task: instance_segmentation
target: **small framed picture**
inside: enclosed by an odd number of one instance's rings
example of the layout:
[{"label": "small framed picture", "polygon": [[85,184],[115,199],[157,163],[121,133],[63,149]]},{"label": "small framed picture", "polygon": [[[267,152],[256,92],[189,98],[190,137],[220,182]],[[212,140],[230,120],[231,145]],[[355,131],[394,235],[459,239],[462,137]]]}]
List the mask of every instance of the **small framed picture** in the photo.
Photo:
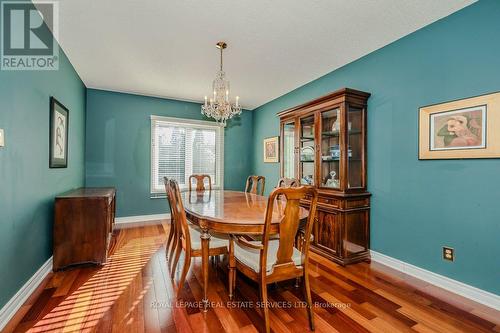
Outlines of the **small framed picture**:
[{"label": "small framed picture", "polygon": [[420,108],[419,113],[419,159],[457,159],[480,158],[500,158],[500,92],[486,95],[438,104]]},{"label": "small framed picture", "polygon": [[68,109],[53,97],[50,97],[50,116],[49,161],[49,168],[66,168],[68,159],[68,143],[69,113]]},{"label": "small framed picture", "polygon": [[278,163],[279,161],[279,136],[275,136],[277,137],[272,137],[264,139],[263,144],[264,158],[264,162],[267,163]]}]

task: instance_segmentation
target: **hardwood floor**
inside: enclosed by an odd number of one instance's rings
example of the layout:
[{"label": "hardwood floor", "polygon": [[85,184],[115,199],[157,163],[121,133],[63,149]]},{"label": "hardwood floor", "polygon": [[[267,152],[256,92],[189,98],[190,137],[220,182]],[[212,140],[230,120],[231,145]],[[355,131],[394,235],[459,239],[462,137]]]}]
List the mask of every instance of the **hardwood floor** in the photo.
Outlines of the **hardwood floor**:
[{"label": "hardwood floor", "polygon": [[[247,332],[256,332],[262,323],[258,306],[258,286],[238,275],[235,302],[229,302],[227,291],[227,274],[221,269],[211,267],[209,297],[214,306],[206,313],[200,311],[202,290],[200,259],[195,259],[179,300],[174,300],[175,286],[169,276],[164,250],[165,230],[169,227],[165,224],[130,228],[115,231],[109,261],[103,268],[87,267],[51,274],[44,285],[26,302],[6,328],[5,332]],[[344,268],[313,254],[312,261],[311,285],[315,307],[316,332],[500,332],[500,312],[496,311],[403,274],[376,263],[361,263]],[[275,332],[308,332],[307,310],[301,307],[303,298],[300,288],[295,288],[292,280],[270,288],[269,295],[274,307],[271,311],[271,329]]]}]

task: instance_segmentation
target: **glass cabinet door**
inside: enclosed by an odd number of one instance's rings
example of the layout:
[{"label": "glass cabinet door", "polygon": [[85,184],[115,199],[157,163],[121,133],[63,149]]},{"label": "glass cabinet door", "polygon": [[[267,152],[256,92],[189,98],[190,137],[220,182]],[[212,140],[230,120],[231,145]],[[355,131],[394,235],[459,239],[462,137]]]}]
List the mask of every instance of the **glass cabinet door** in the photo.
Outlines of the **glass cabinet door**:
[{"label": "glass cabinet door", "polygon": [[283,142],[283,177],[290,178],[296,178],[295,171],[295,121],[283,124],[282,134]]},{"label": "glass cabinet door", "polygon": [[340,170],[341,160],[340,135],[340,108],[337,108],[321,112],[321,140],[320,144],[321,150],[320,154],[321,158],[320,175],[321,187],[331,188],[336,189],[340,189]]},{"label": "glass cabinet door", "polygon": [[299,155],[299,173],[300,183],[304,185],[314,185],[315,173],[315,155],[316,157],[315,148],[315,133],[314,114],[300,119],[300,136]]},{"label": "glass cabinet door", "polygon": [[364,187],[363,165],[364,161],[364,139],[362,130],[364,125],[363,122],[363,109],[350,106],[348,108],[348,148],[349,152],[348,165],[348,181],[347,188],[359,188]]}]

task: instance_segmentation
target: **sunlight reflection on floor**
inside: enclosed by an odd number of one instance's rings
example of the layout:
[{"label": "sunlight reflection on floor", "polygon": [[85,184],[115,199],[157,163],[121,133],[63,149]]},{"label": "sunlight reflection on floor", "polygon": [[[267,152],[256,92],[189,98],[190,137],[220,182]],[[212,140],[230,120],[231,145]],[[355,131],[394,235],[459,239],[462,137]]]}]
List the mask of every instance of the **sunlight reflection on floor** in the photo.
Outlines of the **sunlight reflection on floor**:
[{"label": "sunlight reflection on floor", "polygon": [[[106,265],[93,276],[48,313],[33,327],[27,332],[90,332],[109,309],[113,306],[120,296],[132,283],[162,244],[162,239],[157,237],[150,237],[130,241],[108,258]],[[133,307],[137,305],[149,288],[152,282],[150,280],[137,296],[137,300],[133,303]]]}]

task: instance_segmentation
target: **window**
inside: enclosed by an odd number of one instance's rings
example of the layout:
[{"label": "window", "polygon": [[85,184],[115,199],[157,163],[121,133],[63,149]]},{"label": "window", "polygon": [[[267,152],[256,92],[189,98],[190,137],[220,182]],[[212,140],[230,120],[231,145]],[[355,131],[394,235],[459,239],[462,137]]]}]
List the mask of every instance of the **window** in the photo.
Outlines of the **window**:
[{"label": "window", "polygon": [[223,189],[223,172],[224,128],[213,122],[182,119],[156,116],[151,116],[151,194],[165,193],[163,177],[173,178],[177,180],[181,189],[188,189],[188,177],[193,174],[207,174],[211,176],[213,182],[212,187],[218,189]]}]

